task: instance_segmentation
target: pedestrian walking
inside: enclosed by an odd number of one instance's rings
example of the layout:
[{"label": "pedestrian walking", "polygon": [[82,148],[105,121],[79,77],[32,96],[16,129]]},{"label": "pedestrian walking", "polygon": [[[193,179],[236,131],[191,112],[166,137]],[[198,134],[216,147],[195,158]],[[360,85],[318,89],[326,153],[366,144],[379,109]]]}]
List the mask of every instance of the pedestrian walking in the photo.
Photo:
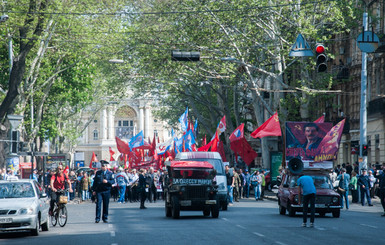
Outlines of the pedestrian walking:
[{"label": "pedestrian walking", "polygon": [[257,201],[261,199],[261,187],[262,179],[258,170],[254,172],[254,173],[251,177],[251,185],[253,186],[254,190],[255,200]]},{"label": "pedestrian walking", "polygon": [[234,204],[233,203],[233,196],[234,180],[234,176],[230,173],[228,164],[227,166],[226,164],[225,168],[225,172],[227,183],[227,197],[230,205]]},{"label": "pedestrian walking", "polygon": [[341,209],[343,209],[344,205],[344,200],[345,198],[346,205],[346,209],[349,209],[349,198],[348,200],[349,188],[350,178],[348,174],[346,173],[346,169],[344,168],[342,168],[340,173],[337,177],[337,180],[339,180],[339,193],[341,197]]},{"label": "pedestrian walking", "polygon": [[299,204],[303,203],[303,222],[302,226],[305,227],[307,226],[307,218],[309,202],[310,202],[310,214],[311,212],[310,221],[310,227],[314,227],[315,210],[315,206],[316,190],[313,178],[307,175],[303,175],[297,180],[298,190],[299,190],[298,201]]},{"label": "pedestrian walking", "polygon": [[370,182],[368,174],[367,176],[367,171],[366,169],[362,169],[362,173],[358,178],[358,186],[360,187],[361,201],[362,206],[366,205],[365,204],[365,196],[367,200],[369,206],[373,206],[371,202],[370,193]]},{"label": "pedestrian walking", "polygon": [[358,203],[358,198],[357,181],[357,174],[354,170],[353,172],[352,170],[350,183],[350,187],[349,189],[351,190],[352,196],[352,203]]},{"label": "pedestrian walking", "polygon": [[145,171],[144,169],[140,169],[139,172],[139,181],[138,190],[140,194],[140,209],[146,209],[146,207],[144,205],[146,198],[146,187],[147,183],[146,182]]},{"label": "pedestrian walking", "polygon": [[378,176],[377,177],[378,181],[379,179],[379,196],[381,200],[381,202],[384,212],[384,213],[380,216],[385,217],[385,163],[383,163],[382,166],[382,170]]},{"label": "pedestrian walking", "polygon": [[118,204],[119,203],[125,203],[125,194],[127,185],[129,182],[129,180],[127,174],[124,172],[122,167],[119,167],[118,172],[115,177],[119,194]]},{"label": "pedestrian walking", "polygon": [[112,172],[107,169],[107,166],[110,164],[106,161],[101,159],[101,169],[97,171],[94,178],[94,182],[92,187],[93,193],[96,197],[96,210],[95,223],[99,223],[101,216],[101,208],[103,202],[103,208],[102,219],[104,223],[108,223],[108,212],[109,202],[111,194],[111,190],[112,186],[115,182]]}]

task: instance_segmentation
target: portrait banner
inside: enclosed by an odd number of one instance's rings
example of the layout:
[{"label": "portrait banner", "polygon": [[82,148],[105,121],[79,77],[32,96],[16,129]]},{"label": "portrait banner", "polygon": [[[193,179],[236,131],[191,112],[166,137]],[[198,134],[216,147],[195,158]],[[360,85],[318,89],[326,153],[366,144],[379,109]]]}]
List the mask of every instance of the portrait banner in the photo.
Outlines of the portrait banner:
[{"label": "portrait banner", "polygon": [[325,123],[303,122],[286,122],[286,162],[294,158],[298,158],[302,160],[305,164],[310,162],[314,162],[315,156],[319,153],[320,149],[320,144],[332,127],[332,123]]}]

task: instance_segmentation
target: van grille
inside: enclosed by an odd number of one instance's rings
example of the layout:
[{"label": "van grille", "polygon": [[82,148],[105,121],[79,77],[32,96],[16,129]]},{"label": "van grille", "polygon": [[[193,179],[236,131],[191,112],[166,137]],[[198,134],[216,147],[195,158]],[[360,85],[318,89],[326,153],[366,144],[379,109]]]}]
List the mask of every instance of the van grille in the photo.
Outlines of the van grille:
[{"label": "van grille", "polygon": [[202,198],[206,198],[208,196],[206,190],[207,187],[205,186],[188,186],[187,188],[186,186],[186,191],[185,191],[183,196],[187,199]]}]

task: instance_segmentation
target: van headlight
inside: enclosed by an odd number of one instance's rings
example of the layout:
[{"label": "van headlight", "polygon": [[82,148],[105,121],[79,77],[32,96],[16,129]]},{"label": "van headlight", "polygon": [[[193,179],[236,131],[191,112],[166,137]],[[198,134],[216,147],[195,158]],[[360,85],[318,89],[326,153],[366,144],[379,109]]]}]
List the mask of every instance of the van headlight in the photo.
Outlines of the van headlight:
[{"label": "van headlight", "polygon": [[337,203],[338,201],[338,197],[333,197],[332,200],[333,203]]},{"label": "van headlight", "polygon": [[19,214],[22,215],[28,214],[29,215],[34,213],[34,209],[32,208],[24,208],[19,210]]}]

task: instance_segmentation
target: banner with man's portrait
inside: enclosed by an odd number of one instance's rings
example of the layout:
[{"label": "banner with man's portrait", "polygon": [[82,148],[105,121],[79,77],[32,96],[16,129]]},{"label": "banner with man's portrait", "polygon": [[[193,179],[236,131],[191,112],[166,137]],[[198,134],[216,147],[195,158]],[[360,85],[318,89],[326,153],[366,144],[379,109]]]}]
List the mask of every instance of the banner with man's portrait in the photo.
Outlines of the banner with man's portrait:
[{"label": "banner with man's portrait", "polygon": [[325,123],[303,122],[286,122],[286,162],[293,158],[297,158],[301,159],[305,163],[314,162],[315,157],[319,153],[320,149],[320,144],[324,138],[333,126],[332,123]]}]

